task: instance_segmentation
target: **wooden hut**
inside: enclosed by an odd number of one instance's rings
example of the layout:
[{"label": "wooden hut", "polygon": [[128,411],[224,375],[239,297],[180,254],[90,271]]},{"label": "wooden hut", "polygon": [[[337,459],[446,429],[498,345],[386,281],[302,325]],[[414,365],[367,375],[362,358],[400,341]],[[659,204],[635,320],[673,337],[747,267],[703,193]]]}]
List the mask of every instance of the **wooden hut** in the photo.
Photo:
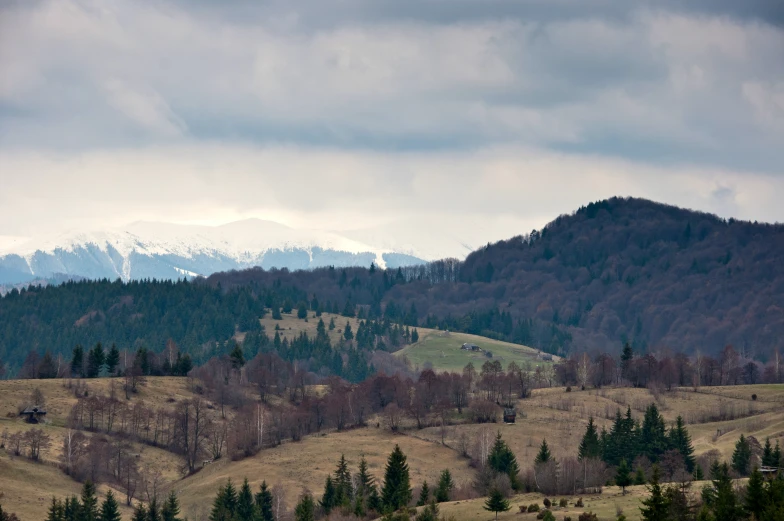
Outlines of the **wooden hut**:
[{"label": "wooden hut", "polygon": [[36,424],[43,420],[43,418],[47,413],[43,406],[36,405],[32,405],[25,408],[20,414],[21,416],[25,417],[27,422],[30,423]]},{"label": "wooden hut", "polygon": [[504,423],[510,424],[514,424],[516,419],[516,412],[514,408],[504,408],[503,419]]}]

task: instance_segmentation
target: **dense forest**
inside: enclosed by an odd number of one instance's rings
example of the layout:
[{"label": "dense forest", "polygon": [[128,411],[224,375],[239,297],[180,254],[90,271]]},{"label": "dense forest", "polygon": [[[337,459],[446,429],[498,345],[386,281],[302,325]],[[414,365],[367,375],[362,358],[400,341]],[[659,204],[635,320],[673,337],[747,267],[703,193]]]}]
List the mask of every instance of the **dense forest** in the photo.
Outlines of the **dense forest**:
[{"label": "dense forest", "polygon": [[90,346],[99,341],[135,350],[142,346],[159,353],[171,339],[198,363],[232,349],[230,339],[238,332],[259,332],[258,318],[271,310],[330,311],[414,327],[436,327],[477,334],[528,345],[559,354],[586,350],[618,352],[627,341],[639,352],[663,347],[692,354],[696,351],[715,354],[731,343],[743,356],[766,361],[778,347],[784,331],[784,275],[784,226],[730,220],[638,199],[616,198],[583,206],[573,214],[560,217],[540,230],[481,248],[462,262],[452,259],[401,269],[358,268],[299,271],[253,269],[216,274],[191,281],[85,281],[11,292],[0,299],[0,357],[14,373],[30,350],[68,355],[76,344]]}]

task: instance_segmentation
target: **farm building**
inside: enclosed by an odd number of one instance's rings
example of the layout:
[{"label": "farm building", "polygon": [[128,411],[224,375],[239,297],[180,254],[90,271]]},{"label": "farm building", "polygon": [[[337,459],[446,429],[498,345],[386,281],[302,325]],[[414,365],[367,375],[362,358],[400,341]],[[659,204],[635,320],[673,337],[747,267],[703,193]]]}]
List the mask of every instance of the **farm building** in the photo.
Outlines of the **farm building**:
[{"label": "farm building", "polygon": [[516,412],[514,408],[504,408],[503,419],[504,423],[515,423],[516,417]]},{"label": "farm building", "polygon": [[461,347],[462,350],[479,351],[481,351],[481,349],[478,345],[471,343],[463,343]]},{"label": "farm building", "polygon": [[25,408],[20,414],[20,415],[25,417],[27,422],[36,424],[43,420],[43,416],[47,415],[45,408],[42,406],[37,405],[33,405]]}]

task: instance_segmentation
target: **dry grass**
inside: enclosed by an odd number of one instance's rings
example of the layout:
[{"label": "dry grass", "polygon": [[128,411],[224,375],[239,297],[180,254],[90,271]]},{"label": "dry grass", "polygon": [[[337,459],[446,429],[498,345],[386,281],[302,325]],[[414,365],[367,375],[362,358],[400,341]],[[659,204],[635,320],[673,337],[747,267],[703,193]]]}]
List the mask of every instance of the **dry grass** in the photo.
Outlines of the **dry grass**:
[{"label": "dry grass", "polygon": [[435,484],[441,471],[446,468],[450,470],[457,485],[468,484],[474,477],[466,459],[461,458],[453,451],[438,444],[402,435],[395,435],[386,430],[371,427],[339,433],[334,432],[321,436],[311,436],[298,443],[286,443],[278,447],[263,450],[255,456],[238,462],[219,461],[208,466],[196,474],[176,484],[175,488],[179,490],[184,512],[192,521],[206,519],[211,500],[219,487],[229,478],[237,484],[247,477],[255,492],[264,479],[271,486],[279,482],[285,489],[287,502],[292,507],[303,489],[307,488],[318,496],[322,492],[326,476],[333,472],[341,454],[345,454],[352,473],[356,472],[359,459],[364,454],[368,462],[370,471],[378,481],[382,480],[387,457],[397,443],[406,455],[410,467],[412,484],[417,487],[424,480]]}]

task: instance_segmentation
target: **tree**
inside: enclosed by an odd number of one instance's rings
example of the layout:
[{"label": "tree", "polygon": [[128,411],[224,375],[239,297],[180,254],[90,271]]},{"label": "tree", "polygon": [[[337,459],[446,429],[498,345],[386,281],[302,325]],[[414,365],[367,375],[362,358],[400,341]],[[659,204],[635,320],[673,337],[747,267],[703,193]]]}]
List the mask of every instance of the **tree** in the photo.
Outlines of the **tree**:
[{"label": "tree", "polygon": [[120,360],[120,354],[118,349],[116,345],[112,343],[112,346],[106,357],[105,363],[108,374],[114,375]]},{"label": "tree", "polygon": [[88,352],[87,369],[86,374],[87,378],[94,378],[98,377],[105,362],[105,355],[102,344],[99,342]]},{"label": "tree", "polygon": [[302,494],[298,503],[295,508],[295,521],[315,521],[315,504],[311,494],[307,491]]},{"label": "tree", "polygon": [[696,461],[690,436],[686,428],[682,417],[679,415],[676,420],[676,424],[670,429],[669,436],[669,443],[672,448],[680,452],[683,457],[686,468],[689,473],[694,472]]},{"label": "tree", "polygon": [[754,519],[760,519],[767,506],[767,495],[764,486],[764,480],[761,472],[755,467],[750,476],[746,489],[746,494],[744,508],[747,513],[754,516]]},{"label": "tree", "polygon": [[213,506],[209,517],[209,521],[232,521],[236,512],[237,502],[237,493],[230,479],[224,487],[220,488],[213,502]]},{"label": "tree", "polygon": [[134,510],[132,518],[132,521],[147,521],[148,517],[147,516],[147,511],[143,503],[141,501]]},{"label": "tree", "polygon": [[629,467],[625,459],[623,459],[618,467],[617,472],[615,478],[615,484],[622,488],[622,495],[626,494],[625,488],[632,484],[632,478],[630,472]]},{"label": "tree", "polygon": [[423,483],[421,490],[419,498],[417,502],[417,506],[425,506],[429,501],[430,492],[426,479]]},{"label": "tree", "polygon": [[235,345],[230,355],[231,364],[233,369],[238,370],[245,365],[245,360],[243,352],[241,346],[236,342]]},{"label": "tree", "polygon": [[546,439],[543,440],[538,453],[535,459],[535,464],[541,464],[550,461],[551,457],[551,453],[547,444]]},{"label": "tree", "polygon": [[659,471],[658,466],[654,466],[653,473],[650,484],[648,488],[649,496],[642,501],[643,507],[639,507],[644,521],[668,521],[668,514],[669,506],[666,499],[663,494],[659,481]]},{"label": "tree", "polygon": [[353,340],[354,336],[350,323],[347,320],[344,330],[343,336],[346,341],[350,341]]},{"label": "tree", "polygon": [[332,477],[328,475],[325,481],[324,491],[321,499],[319,503],[327,515],[331,512],[334,507],[338,505],[337,494]]},{"label": "tree", "polygon": [[418,342],[419,340],[419,334],[416,328],[414,328],[411,334],[411,343],[413,344]]},{"label": "tree", "polygon": [[744,476],[748,475],[752,456],[751,447],[748,441],[742,433],[736,443],[734,452],[732,456],[732,468],[741,475]]},{"label": "tree", "polygon": [[235,515],[239,520],[253,520],[255,516],[255,507],[252,493],[247,478],[245,478],[238,494]]},{"label": "tree", "polygon": [[297,312],[297,317],[300,319],[306,319],[308,310],[307,309],[307,304],[304,302],[300,302]]},{"label": "tree", "polygon": [[451,492],[455,486],[451,476],[451,472],[447,469],[444,469],[441,473],[435,495],[436,502],[446,502],[450,500]]},{"label": "tree", "polygon": [[[46,521],[65,521],[65,513],[64,504],[60,501],[53,497],[52,502],[48,510]],[[0,521],[6,521],[7,518],[0,512]],[[3,509],[0,505],[0,511]]]},{"label": "tree", "polygon": [[778,462],[774,461],[773,454],[773,449],[771,445],[769,437],[767,437],[765,443],[761,459],[761,466],[778,466]]},{"label": "tree", "polygon": [[70,365],[72,375],[84,377],[84,348],[80,345],[76,345],[72,352],[72,357]]},{"label": "tree", "polygon": [[394,511],[399,509],[408,505],[411,500],[412,494],[410,483],[409,468],[406,462],[406,457],[398,445],[395,445],[393,452],[389,455],[385,471],[385,476],[384,483],[381,494],[381,501],[384,509]]},{"label": "tree", "polygon": [[180,519],[176,516],[180,513],[180,509],[178,499],[176,493],[172,490],[169,494],[165,502],[161,512],[162,521],[180,521]]},{"label": "tree", "polygon": [[508,476],[514,489],[518,490],[520,486],[520,481],[518,477],[519,467],[514,454],[505,442],[498,431],[495,442],[488,455],[487,460],[488,465],[495,471]]},{"label": "tree", "polygon": [[121,521],[121,516],[119,512],[118,504],[114,497],[113,491],[109,490],[101,506],[100,521]]},{"label": "tree", "polygon": [[353,489],[350,471],[348,469],[348,465],[344,455],[342,454],[335,472],[336,505],[348,506],[351,502],[353,493]]},{"label": "tree", "polygon": [[511,507],[509,502],[497,488],[493,488],[490,493],[488,499],[487,499],[483,508],[488,511],[495,512],[497,520],[499,512],[507,512]]},{"label": "tree", "polygon": [[578,459],[582,460],[586,458],[599,458],[601,455],[601,446],[598,432],[592,416],[589,419],[588,425],[579,447],[578,452]]},{"label": "tree", "polygon": [[154,497],[150,503],[148,507],[147,514],[147,521],[161,521],[161,513],[157,502],[157,498]]},{"label": "tree", "polygon": [[83,484],[81,498],[81,504],[78,515],[78,521],[98,521],[99,519],[98,501],[95,495],[96,490],[94,484],[89,480]]},{"label": "tree", "polygon": [[260,491],[255,495],[255,504],[260,517],[260,521],[274,521],[273,508],[273,497],[265,481],[263,481],[260,487]]}]

